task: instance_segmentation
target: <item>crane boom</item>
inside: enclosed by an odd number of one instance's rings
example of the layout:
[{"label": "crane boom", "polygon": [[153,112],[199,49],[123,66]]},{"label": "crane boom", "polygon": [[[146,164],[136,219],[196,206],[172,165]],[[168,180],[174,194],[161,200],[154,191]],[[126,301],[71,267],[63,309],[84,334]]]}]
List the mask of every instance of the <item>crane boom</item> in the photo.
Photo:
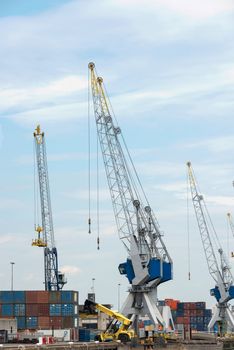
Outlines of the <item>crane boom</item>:
[{"label": "crane boom", "polygon": [[129,254],[131,243],[131,237],[134,236],[137,242],[139,253],[147,259],[142,263],[149,262],[150,258],[155,257],[173,263],[162,239],[162,235],[159,229],[157,222],[151,209],[148,204],[144,207],[139,197],[139,193],[134,182],[121,145],[118,137],[121,133],[120,127],[115,127],[113,121],[102,84],[104,79],[95,76],[94,64],[90,62],[89,67],[91,71],[91,83],[93,96],[94,112],[96,120],[97,130],[102,152],[107,178],[112,200],[119,235]]},{"label": "crane boom", "polygon": [[66,282],[63,275],[58,270],[58,258],[57,249],[55,245],[53,224],[50,194],[48,171],[45,140],[44,133],[45,132],[41,132],[40,126],[38,125],[34,133],[36,156],[38,175],[40,195],[41,212],[42,226],[38,226],[36,230],[38,234],[43,233],[43,241],[39,235],[39,238],[34,245],[40,246],[44,246],[44,261],[45,283],[45,289],[50,291],[51,290],[59,290],[63,287]]},{"label": "crane boom", "polygon": [[217,303],[215,312],[208,326],[209,331],[213,327],[216,322],[222,323],[222,330],[224,325],[228,325],[229,329],[234,328],[234,319],[230,310],[229,309],[228,301],[234,298],[234,294],[233,277],[228,263],[222,248],[218,247],[218,252],[220,256],[220,266],[218,263],[212,243],[209,229],[206,218],[205,212],[207,212],[203,196],[198,193],[198,191],[194,173],[192,167],[191,162],[187,162],[188,170],[188,175],[190,186],[192,200],[203,245],[208,267],[210,274],[215,282],[215,288],[210,290],[211,295],[215,296]]},{"label": "crane boom", "polygon": [[218,263],[214,251],[209,232],[202,205],[204,202],[203,196],[198,193],[198,192],[192,167],[190,162],[187,163],[188,169],[188,173],[189,177],[192,200],[195,212],[200,233],[205,254],[209,271],[213,279],[217,282],[217,274],[219,271]]},{"label": "crane boom", "polygon": [[[172,260],[167,250],[162,238],[162,234],[154,214],[145,196],[145,203],[141,200],[140,191],[142,188],[138,176],[132,164],[133,172],[131,170],[120,141],[121,131],[119,127],[114,125],[110,107],[104,90],[103,79],[97,76],[94,63],[89,63],[89,67],[91,76],[91,85],[96,126],[101,149],[114,212],[120,240],[123,242],[128,254],[128,258],[126,262],[119,265],[119,270],[121,274],[125,274],[132,286],[131,290],[133,294],[137,292],[141,294],[137,302],[132,300],[137,296],[132,294],[128,305],[138,303],[138,308],[144,292],[148,292],[161,283],[172,279]],[[146,304],[148,309],[150,303],[147,298]],[[160,322],[163,322],[161,317],[158,315]],[[135,309],[132,305],[131,310]],[[131,313],[126,311],[127,314]]]}]

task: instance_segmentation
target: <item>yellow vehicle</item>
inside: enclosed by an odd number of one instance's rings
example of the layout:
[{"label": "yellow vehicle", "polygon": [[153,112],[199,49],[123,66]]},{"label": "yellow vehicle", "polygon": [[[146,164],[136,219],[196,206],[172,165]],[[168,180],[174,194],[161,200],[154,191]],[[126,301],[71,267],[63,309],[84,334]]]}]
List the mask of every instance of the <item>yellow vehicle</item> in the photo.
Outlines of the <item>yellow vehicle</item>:
[{"label": "yellow vehicle", "polygon": [[133,329],[130,329],[131,325],[132,325],[132,321],[120,313],[112,310],[108,308],[101,304],[99,304],[87,299],[85,302],[85,309],[91,313],[95,312],[95,309],[100,311],[112,317],[112,319],[107,328],[104,332],[102,332],[96,336],[96,340],[98,340],[104,342],[116,340],[120,340],[121,342],[125,343],[129,341],[133,338],[135,337],[135,333]]}]

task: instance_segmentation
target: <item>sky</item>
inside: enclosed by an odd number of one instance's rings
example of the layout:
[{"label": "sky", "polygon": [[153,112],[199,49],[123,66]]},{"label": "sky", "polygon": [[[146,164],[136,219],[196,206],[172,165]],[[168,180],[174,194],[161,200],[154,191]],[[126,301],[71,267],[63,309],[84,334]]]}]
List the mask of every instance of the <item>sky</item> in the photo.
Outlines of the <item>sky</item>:
[{"label": "sky", "polygon": [[[191,200],[187,207],[187,185],[186,162],[191,160],[199,184],[223,248],[229,257],[234,247],[234,239],[227,224],[226,212],[234,213],[233,185],[234,173],[233,155],[234,145],[234,40],[234,3],[230,0],[198,0],[194,2],[183,0],[136,0],[60,0],[48,1],[11,0],[0,2],[0,155],[1,159],[0,208],[1,291],[11,289],[11,262],[15,262],[14,269],[14,290],[44,289],[43,249],[31,246],[32,239],[37,238],[34,229],[34,181],[33,132],[38,123],[45,133],[55,236],[60,268],[67,276],[66,290],[79,290],[81,305],[94,286],[97,302],[118,305],[118,289],[120,289],[120,304],[126,299],[128,287],[127,278],[118,274],[118,265],[126,259],[127,253],[119,239],[101,157],[99,153],[100,207],[100,250],[97,250],[97,202],[96,135],[94,117],[91,112],[91,206],[92,234],[88,233],[89,204],[88,171],[88,62],[95,62],[98,74],[103,77],[108,95],[147,196],[164,234],[163,239],[173,260],[174,279],[158,287],[158,299],[172,298],[184,301],[206,301],[209,308],[215,304],[208,292],[215,284],[209,274]],[[189,269],[192,276],[188,280]]]}]

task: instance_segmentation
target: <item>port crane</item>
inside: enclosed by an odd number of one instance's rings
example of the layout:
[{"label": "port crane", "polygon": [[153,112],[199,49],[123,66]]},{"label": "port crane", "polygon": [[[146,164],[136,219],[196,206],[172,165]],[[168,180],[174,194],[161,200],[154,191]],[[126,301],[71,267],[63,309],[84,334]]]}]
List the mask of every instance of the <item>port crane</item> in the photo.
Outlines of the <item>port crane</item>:
[{"label": "port crane", "polygon": [[199,194],[194,172],[192,168],[191,162],[187,162],[189,183],[190,185],[191,195],[197,221],[208,266],[209,272],[215,283],[215,288],[210,289],[210,294],[215,297],[217,302],[214,313],[208,325],[208,330],[211,331],[216,323],[219,327],[220,334],[224,334],[226,330],[230,331],[234,331],[234,319],[228,304],[229,301],[234,298],[234,288],[233,284],[234,280],[232,275],[231,270],[222,248],[219,243],[218,252],[220,259],[220,264],[216,256],[215,251],[213,247],[211,235],[211,229],[214,229],[213,224],[209,225],[208,218],[210,219],[203,196]]},{"label": "port crane", "polygon": [[39,125],[35,128],[34,136],[35,152],[37,167],[38,178],[40,195],[41,217],[42,223],[41,225],[35,223],[35,230],[37,233],[37,237],[32,243],[33,246],[42,247],[44,248],[44,263],[45,285],[45,290],[51,291],[52,290],[58,291],[61,290],[66,282],[64,274],[58,271],[58,254],[57,249],[55,245],[54,234],[51,205],[50,194],[47,160],[45,139],[44,134],[41,130]]},{"label": "port crane", "polygon": [[[104,89],[103,79],[97,76],[94,63],[89,63],[91,88],[92,92],[94,112],[98,136],[111,197],[119,236],[127,251],[128,255],[127,260],[119,265],[119,272],[127,277],[130,284],[129,293],[127,298],[121,310],[122,313],[132,320],[135,332],[138,333],[138,322],[141,317],[147,315],[152,321],[156,331],[174,329],[174,325],[169,308],[160,310],[157,304],[157,288],[160,284],[172,279],[172,260],[167,250],[162,238],[162,233],[156,218],[147,200],[123,138],[120,127],[114,125],[113,119],[111,115],[111,106]],[[143,193],[144,201],[141,198]],[[121,145],[125,146],[125,151]],[[128,156],[129,163],[126,156]]]}]

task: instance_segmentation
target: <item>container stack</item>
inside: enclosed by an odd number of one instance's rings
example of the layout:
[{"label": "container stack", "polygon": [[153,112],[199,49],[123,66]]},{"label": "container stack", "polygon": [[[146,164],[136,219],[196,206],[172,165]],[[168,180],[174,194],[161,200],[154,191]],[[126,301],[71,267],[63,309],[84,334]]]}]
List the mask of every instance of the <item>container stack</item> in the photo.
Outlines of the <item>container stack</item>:
[{"label": "container stack", "polygon": [[174,321],[177,329],[180,330],[184,329],[186,331],[190,329],[196,331],[207,331],[209,322],[212,316],[212,312],[211,309],[206,309],[206,303],[204,302],[182,302],[177,304],[177,309],[174,315],[175,315]]},{"label": "container stack", "polygon": [[4,291],[0,291],[0,318],[17,318],[17,326],[18,330],[23,330],[27,329],[31,330],[50,329],[78,329],[78,291]]}]

